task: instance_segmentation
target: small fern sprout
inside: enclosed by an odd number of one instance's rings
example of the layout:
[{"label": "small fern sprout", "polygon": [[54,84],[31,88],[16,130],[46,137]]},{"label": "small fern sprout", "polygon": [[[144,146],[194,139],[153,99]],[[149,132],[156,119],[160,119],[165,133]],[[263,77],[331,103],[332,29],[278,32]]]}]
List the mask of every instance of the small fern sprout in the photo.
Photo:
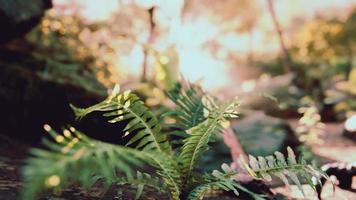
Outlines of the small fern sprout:
[{"label": "small fern sprout", "polygon": [[258,156],[257,158],[249,154],[248,162],[244,161],[242,157],[240,159],[243,167],[248,173],[252,178],[265,180],[266,181],[272,181],[272,175],[282,180],[285,185],[289,187],[290,185],[289,183],[290,181],[297,185],[298,189],[305,195],[302,187],[301,182],[299,177],[303,177],[303,180],[307,182],[309,186],[316,190],[315,186],[320,182],[320,177],[328,178],[324,173],[319,170],[308,164],[301,158],[298,162],[294,152],[290,147],[286,148],[288,153],[287,158],[280,152],[276,152],[272,155],[265,157]]}]

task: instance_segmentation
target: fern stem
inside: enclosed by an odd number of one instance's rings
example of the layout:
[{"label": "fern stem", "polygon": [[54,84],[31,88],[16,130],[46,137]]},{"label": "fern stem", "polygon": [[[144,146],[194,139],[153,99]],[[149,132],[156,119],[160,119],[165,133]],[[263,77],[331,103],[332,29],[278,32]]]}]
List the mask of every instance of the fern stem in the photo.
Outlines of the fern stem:
[{"label": "fern stem", "polygon": [[262,169],[258,170],[254,170],[255,173],[258,174],[267,173],[276,172],[284,170],[291,170],[295,169],[293,170],[303,169],[307,169],[307,167],[305,165],[301,164],[295,164],[291,165],[288,165],[284,166],[274,167],[269,169],[261,170]]},{"label": "fern stem", "polygon": [[[202,135],[201,138],[205,138],[211,131],[212,130],[216,128],[219,121],[222,118],[226,108],[230,105],[228,104],[227,103],[224,107],[219,110],[220,111],[217,117],[214,117],[212,123],[209,124],[207,129],[206,130]],[[189,178],[191,175],[192,170],[193,170],[196,159],[196,154],[197,156],[198,149],[200,149],[203,144],[204,146],[203,140],[199,140],[197,145],[195,147],[193,152],[192,153],[192,157],[190,160],[187,176],[186,174],[186,181],[190,179]]]}]

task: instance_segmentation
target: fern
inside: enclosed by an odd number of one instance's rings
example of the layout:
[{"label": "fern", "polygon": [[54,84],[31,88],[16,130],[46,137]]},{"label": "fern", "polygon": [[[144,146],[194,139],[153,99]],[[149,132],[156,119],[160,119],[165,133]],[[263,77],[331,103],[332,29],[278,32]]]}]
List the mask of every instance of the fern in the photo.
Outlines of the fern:
[{"label": "fern", "polygon": [[136,186],[137,190],[136,192],[135,199],[139,199],[143,192],[143,190],[145,186],[149,186],[155,189],[160,193],[163,193],[169,189],[164,186],[166,185],[162,185],[162,181],[160,178],[154,177],[153,178],[150,174],[139,172],[141,171],[137,171],[137,173],[135,177],[129,177],[119,178],[115,181],[117,185],[131,185]]},{"label": "fern", "polygon": [[133,94],[128,90],[121,94],[119,93],[120,87],[116,86],[113,91],[111,95],[104,101],[85,109],[77,108],[73,106],[72,107],[78,119],[79,119],[92,112],[99,111],[104,113],[103,115],[109,118],[109,123],[114,123],[119,122],[125,120],[129,120],[129,122],[126,126],[124,130],[125,132],[125,136],[130,135],[131,133],[136,131],[135,136],[131,138],[127,145],[138,143],[136,147],[137,148],[145,150],[150,150],[157,149],[157,150],[169,153],[171,151],[167,136],[161,133],[161,127],[157,119],[153,114],[135,94]]},{"label": "fern", "polygon": [[[79,120],[83,117],[93,112],[102,112],[104,116],[108,118],[108,122],[114,123],[123,121],[127,122],[123,134],[132,136],[126,147],[102,142],[88,137],[72,128],[64,130],[63,134],[58,134],[46,124],[45,128],[55,141],[44,139],[44,146],[48,149],[31,149],[31,156],[27,161],[22,173],[24,178],[24,185],[22,195],[22,199],[34,199],[42,189],[58,189],[68,187],[72,182],[77,182],[88,188],[100,180],[104,182],[105,189],[111,184],[124,185],[134,185],[137,189],[135,198],[137,199],[141,196],[145,185],[155,188],[160,192],[165,191],[169,192],[172,199],[179,200],[186,197],[190,200],[201,199],[212,191],[217,189],[235,192],[236,196],[240,190],[249,194],[255,199],[259,200],[263,198],[243,187],[234,180],[236,173],[226,165],[222,165],[222,171],[215,170],[212,174],[203,176],[203,173],[196,171],[196,165],[203,154],[209,147],[209,143],[212,137],[221,133],[223,129],[229,126],[228,120],[237,116],[236,108],[240,104],[237,99],[221,104],[206,95],[196,91],[195,87],[191,86],[186,89],[178,85],[175,91],[168,93],[172,101],[176,103],[176,110],[167,114],[174,113],[178,120],[176,125],[186,135],[181,146],[173,151],[171,147],[166,134],[161,131],[161,125],[154,115],[137,96],[129,91],[120,94],[119,87],[115,87],[111,95],[103,101],[88,108],[83,109],[72,106]],[[302,161],[297,162],[292,150],[288,148],[288,158],[277,152],[275,157],[271,156],[265,158],[261,157],[255,158],[250,155],[249,164],[245,164],[245,168],[253,178],[270,180],[272,175],[279,177],[287,184],[289,178],[300,187],[300,182],[297,175],[301,175],[312,185],[311,175],[319,178],[322,174],[311,166]],[[156,169],[155,173],[149,174],[136,170],[143,165],[148,165]]]},{"label": "fern", "polygon": [[287,148],[288,154],[287,159],[283,154],[279,152],[275,152],[274,156],[260,157],[256,158],[250,155],[249,156],[249,164],[243,161],[243,165],[246,170],[253,178],[266,180],[267,181],[272,181],[272,175],[277,177],[284,182],[285,185],[289,186],[289,179],[296,184],[300,191],[304,194],[298,175],[304,178],[307,183],[311,187],[315,190],[315,185],[320,182],[320,178],[323,177],[328,178],[324,173],[310,165],[305,163],[306,162],[302,159],[299,161],[296,160],[296,157],[292,149],[289,147]]},{"label": "fern", "polygon": [[235,108],[239,103],[235,100],[225,104],[211,112],[209,116],[205,121],[194,127],[188,130],[189,137],[184,140],[184,144],[180,153],[179,158],[183,165],[183,173],[185,176],[185,180],[189,180],[191,174],[202,154],[209,148],[208,143],[211,137],[221,132],[228,124],[227,118],[232,116],[226,113],[232,113]]},{"label": "fern", "polygon": [[176,126],[183,130],[187,130],[197,125],[205,120],[204,111],[205,107],[203,103],[202,98],[204,94],[199,87],[188,82],[186,88],[180,83],[176,83],[175,87],[171,90],[167,92],[167,95],[171,101],[173,101],[177,107],[177,108],[170,113],[167,113],[175,116],[177,120]]},{"label": "fern", "polygon": [[68,186],[68,183],[77,181],[83,185],[88,187],[92,185],[102,177],[107,186],[116,179],[116,173],[123,172],[129,179],[133,177],[133,167],[142,165],[145,159],[139,151],[132,149],[120,146],[105,143],[91,139],[75,130],[71,128],[74,131],[64,130],[64,136],[59,134],[54,131],[46,124],[46,128],[57,143],[45,139],[44,144],[49,150],[35,149],[31,149],[31,157],[26,161],[26,165],[22,170],[24,181],[23,199],[33,199],[41,188],[62,187]]}]

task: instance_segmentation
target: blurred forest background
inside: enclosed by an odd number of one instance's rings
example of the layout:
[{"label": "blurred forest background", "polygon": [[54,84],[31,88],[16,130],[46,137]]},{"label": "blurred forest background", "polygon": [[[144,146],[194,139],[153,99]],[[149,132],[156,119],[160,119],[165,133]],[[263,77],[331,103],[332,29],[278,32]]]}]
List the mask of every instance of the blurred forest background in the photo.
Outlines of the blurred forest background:
[{"label": "blurred forest background", "polygon": [[[146,104],[160,114],[160,107],[167,102],[163,90],[169,90],[180,78],[201,84],[204,89],[223,99],[238,95],[243,101],[241,113],[243,117],[234,123],[234,129],[246,152],[256,155],[267,155],[276,150],[283,150],[288,144],[313,157],[315,153],[321,158],[319,162],[334,161],[356,162],[356,0],[222,0],[176,0],[172,1],[156,0],[29,0],[24,3],[0,0],[0,25],[3,31],[0,36],[0,107],[2,111],[0,133],[5,136],[2,143],[12,145],[14,141],[8,137],[15,138],[28,145],[37,145],[41,137],[43,123],[47,123],[57,127],[74,124],[93,137],[108,141],[116,141],[121,138],[116,133],[120,128],[105,124],[105,119],[95,116],[77,123],[69,105],[88,106],[103,99],[118,82],[122,88],[133,89],[145,100]],[[220,152],[210,152],[211,156],[206,158],[207,167],[215,168],[212,158],[229,159],[229,152],[222,142],[217,143]]]}]

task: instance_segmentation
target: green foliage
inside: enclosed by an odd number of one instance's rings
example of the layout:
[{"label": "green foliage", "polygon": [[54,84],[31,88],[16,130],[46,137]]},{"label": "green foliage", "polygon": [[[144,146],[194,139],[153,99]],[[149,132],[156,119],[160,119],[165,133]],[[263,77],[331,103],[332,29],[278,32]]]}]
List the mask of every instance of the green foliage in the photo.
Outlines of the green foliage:
[{"label": "green foliage", "polygon": [[47,124],[45,127],[56,143],[44,138],[43,142],[47,150],[35,148],[31,150],[31,158],[27,160],[26,165],[23,169],[24,186],[23,199],[33,199],[37,192],[42,188],[61,187],[65,187],[72,182],[78,182],[85,186],[89,187],[102,177],[107,185],[115,182],[116,176],[115,172],[122,172],[131,180],[133,176],[133,166],[138,166],[142,165],[144,160],[149,160],[142,153],[134,149],[124,147],[101,142],[87,137],[72,128],[64,131],[64,135],[61,135],[52,130]]},{"label": "green foliage", "polygon": [[228,126],[227,122],[228,123],[226,114],[232,111],[238,105],[238,101],[231,101],[217,108],[210,113],[207,119],[203,122],[192,128],[187,131],[189,135],[184,141],[184,146],[183,144],[182,150],[179,157],[183,165],[183,171],[186,177],[185,180],[189,180],[193,170],[196,166],[197,162],[200,158],[203,153],[208,149],[208,142],[210,141],[211,137],[217,134],[222,132],[222,130]]},{"label": "green foliage", "polygon": [[204,178],[205,183],[198,186],[192,190],[189,194],[188,199],[193,200],[197,200],[201,199],[201,197],[205,196],[211,192],[215,190],[220,189],[227,191],[233,191],[238,197],[239,193],[238,190],[240,190],[247,193],[251,195],[254,199],[259,200],[263,199],[262,197],[257,194],[250,191],[239,184],[235,181],[235,177],[237,174],[237,172],[233,170],[226,164],[222,164],[221,169],[222,167],[222,171],[215,170],[210,174],[206,174]]},{"label": "green foliage", "polygon": [[[229,168],[226,164],[222,165],[222,172],[216,170],[211,174],[203,176],[202,172],[196,170],[197,164],[203,154],[209,147],[209,142],[213,136],[219,134],[225,128],[229,126],[228,120],[237,116],[236,108],[239,104],[237,98],[221,104],[212,100],[204,101],[202,96],[198,96],[190,87],[174,94],[179,101],[172,100],[177,104],[176,112],[183,110],[185,114],[191,116],[199,115],[193,123],[185,123],[189,118],[176,122],[185,125],[183,129],[187,135],[182,146],[173,150],[170,144],[170,136],[162,131],[158,120],[137,96],[128,91],[120,93],[118,85],[109,97],[102,102],[85,109],[76,108],[72,106],[79,119],[93,112],[100,112],[106,117],[110,123],[127,122],[124,132],[126,136],[132,136],[126,146],[121,146],[105,143],[88,137],[72,128],[64,130],[63,134],[56,133],[46,124],[45,128],[56,142],[45,139],[44,144],[47,150],[33,149],[31,155],[23,169],[24,184],[23,199],[34,199],[42,189],[53,189],[57,191],[68,186],[73,182],[88,187],[99,181],[103,181],[106,187],[111,184],[124,185],[128,184],[137,188],[136,199],[142,194],[145,185],[155,188],[159,191],[168,191],[172,199],[177,200],[184,198],[191,199],[201,199],[213,190],[219,189],[234,192],[237,196],[239,191],[243,191],[249,194],[255,199],[262,199],[262,197],[241,186],[235,179],[236,172]],[[293,157],[289,156],[288,161],[284,163],[279,153],[276,159],[268,168],[264,165],[252,163],[251,167],[247,167],[255,178],[265,177],[269,174],[275,174],[281,170],[290,174],[295,170],[311,171],[313,168],[303,163],[294,163]],[[141,166],[144,164],[153,167],[156,172],[148,174]],[[201,108],[207,108],[207,113],[202,115]],[[185,115],[176,115],[180,118]],[[194,105],[189,104],[194,101]],[[198,115],[196,110],[200,110]],[[200,105],[202,101],[204,105]]]},{"label": "green foliage", "polygon": [[190,84],[185,88],[181,83],[177,83],[172,90],[167,92],[167,96],[177,105],[177,109],[173,110],[170,114],[175,115],[178,127],[183,130],[187,130],[197,125],[205,120],[204,113],[204,105],[202,99],[203,95],[204,95],[200,88],[196,85]]},{"label": "green foliage", "polygon": [[127,136],[134,132],[135,136],[131,138],[127,145],[137,143],[136,148],[141,148],[144,150],[151,150],[156,149],[160,151],[169,152],[170,150],[170,146],[166,135],[160,132],[161,127],[157,119],[153,114],[144,104],[136,95],[131,93],[131,91],[127,91],[122,94],[119,94],[119,86],[116,86],[112,94],[107,99],[100,103],[85,109],[76,108],[72,106],[76,114],[79,119],[88,114],[92,112],[98,111],[103,112],[105,117],[108,117],[110,123],[114,123],[125,120],[129,120],[129,122],[126,126],[124,130],[125,132],[125,136]]},{"label": "green foliage", "polygon": [[302,158],[300,161],[296,161],[296,157],[292,149],[289,147],[287,147],[288,153],[287,159],[283,154],[279,152],[275,152],[274,155],[269,156],[265,157],[258,156],[258,158],[253,156],[249,155],[249,161],[248,165],[245,161],[242,161],[244,167],[249,173],[253,178],[266,180],[267,181],[272,181],[272,175],[277,177],[283,181],[288,187],[289,185],[288,178],[297,185],[300,191],[304,194],[298,175],[304,178],[305,181],[315,190],[316,181],[317,182],[320,180],[321,176],[327,177],[322,171],[316,170],[313,166],[306,164]]},{"label": "green foliage", "polygon": [[154,188],[161,193],[162,193],[168,190],[165,186],[161,184],[161,180],[157,177],[153,177],[149,174],[147,173],[143,173],[139,171],[137,171],[136,177],[120,178],[118,178],[117,183],[117,185],[132,185],[137,187],[137,191],[135,197],[135,199],[139,199],[139,198],[142,194],[144,187],[145,186],[149,186]]}]

